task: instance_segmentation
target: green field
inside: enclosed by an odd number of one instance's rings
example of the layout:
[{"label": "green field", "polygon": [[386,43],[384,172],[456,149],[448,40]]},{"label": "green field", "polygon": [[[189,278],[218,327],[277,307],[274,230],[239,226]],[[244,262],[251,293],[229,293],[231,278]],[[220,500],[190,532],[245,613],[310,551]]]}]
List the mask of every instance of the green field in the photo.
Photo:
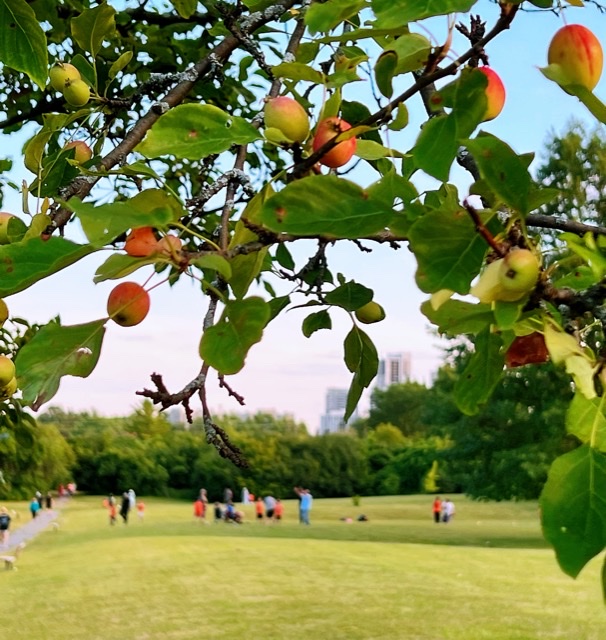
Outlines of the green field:
[{"label": "green field", "polygon": [[[5,638],[29,640],[110,639],[124,640],[225,638],[292,640],[375,639],[435,640],[520,639],[605,640],[606,614],[600,587],[601,558],[593,561],[576,581],[564,575],[540,535],[536,503],[475,503],[456,496],[457,514],[453,523],[436,525],[431,521],[431,496],[364,498],[357,508],[349,499],[315,500],[311,528],[298,525],[295,501],[285,501],[285,521],[267,526],[253,521],[253,506],[246,507],[248,522],[242,525],[195,523],[190,503],[148,498],[145,521],[110,527],[99,497],[77,497],[61,510],[58,529],[49,528],[28,544],[18,562],[18,571],[0,571],[0,624]],[[15,524],[27,521],[27,506],[13,504],[22,516]],[[354,520],[360,513],[368,515],[368,523]],[[352,524],[339,520],[351,516]]]}]

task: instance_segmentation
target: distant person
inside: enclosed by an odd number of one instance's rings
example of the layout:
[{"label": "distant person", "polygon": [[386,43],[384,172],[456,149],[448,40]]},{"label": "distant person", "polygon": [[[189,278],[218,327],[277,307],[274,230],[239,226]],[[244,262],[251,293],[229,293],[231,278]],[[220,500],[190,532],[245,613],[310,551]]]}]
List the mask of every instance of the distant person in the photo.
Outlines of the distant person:
[{"label": "distant person", "polygon": [[40,510],[40,504],[36,496],[34,496],[31,501],[30,504],[30,510],[32,517],[32,518],[36,518],[39,510]]},{"label": "distant person", "polygon": [[130,503],[130,509],[133,510],[136,508],[136,495],[133,489],[129,489],[128,491],[128,495]]},{"label": "distant person", "polygon": [[269,495],[264,498],[265,510],[265,515],[267,519],[267,522],[271,522],[273,519],[276,501],[275,497]]},{"label": "distant person", "polygon": [[436,523],[440,523],[442,508],[442,502],[439,496],[436,497],[433,502],[432,511],[435,524]]},{"label": "distant person", "polygon": [[117,516],[117,506],[115,500],[112,502],[108,501],[108,507],[109,523],[111,526],[115,525],[116,520]]},{"label": "distant person", "polygon": [[215,523],[217,523],[223,520],[223,511],[221,505],[221,503],[215,501],[214,506],[214,515]]},{"label": "distant person", "polygon": [[262,499],[261,496],[258,496],[255,502],[255,511],[257,520],[262,521],[264,518],[265,507]]},{"label": "distant person", "polygon": [[231,501],[233,500],[233,492],[231,488],[227,487],[224,490],[223,501],[226,505]]},{"label": "distant person", "polygon": [[52,509],[53,503],[53,499],[51,494],[50,491],[46,493],[45,500],[45,505],[46,509]]},{"label": "distant person", "polygon": [[11,517],[8,512],[7,508],[3,506],[0,510],[0,540],[3,548],[8,548],[10,535],[9,530],[11,521]]},{"label": "distant person", "polygon": [[128,524],[128,516],[130,508],[130,500],[128,492],[124,492],[122,498],[120,510],[120,515],[122,518],[124,524]]},{"label": "distant person", "polygon": [[453,502],[447,497],[442,504],[442,522],[447,523],[451,521],[455,514],[455,507]]},{"label": "distant person", "polygon": [[312,508],[313,501],[313,497],[309,489],[296,487],[295,490],[300,497],[300,522],[306,525],[310,525],[310,512]]},{"label": "distant person", "polygon": [[301,510],[301,503],[302,491],[300,487],[296,486],[295,485],[294,490],[297,496],[299,504],[298,507],[299,519],[299,523],[302,524],[303,522]]},{"label": "distant person", "polygon": [[226,505],[224,517],[226,522],[230,522],[238,524],[242,524],[242,512],[235,509],[233,501],[229,501]]},{"label": "distant person", "polygon": [[139,500],[136,504],[137,513],[138,519],[141,523],[144,519],[145,513],[145,504],[143,501]]},{"label": "distant person", "polygon": [[282,520],[284,511],[284,506],[280,499],[276,499],[276,501],[274,509],[274,516],[273,516],[275,521],[279,522]]},{"label": "distant person", "polygon": [[249,492],[246,486],[242,489],[241,500],[242,504],[246,505],[249,504]]},{"label": "distant person", "polygon": [[194,503],[194,516],[197,522],[201,524],[204,513],[204,504],[199,495]]},{"label": "distant person", "polygon": [[206,516],[209,502],[206,489],[202,488],[200,491],[199,498],[202,503],[202,510],[201,521],[205,524],[207,524],[206,520]]},{"label": "distant person", "polygon": [[43,507],[43,503],[44,501],[42,493],[40,491],[36,491],[35,496],[41,510]]}]

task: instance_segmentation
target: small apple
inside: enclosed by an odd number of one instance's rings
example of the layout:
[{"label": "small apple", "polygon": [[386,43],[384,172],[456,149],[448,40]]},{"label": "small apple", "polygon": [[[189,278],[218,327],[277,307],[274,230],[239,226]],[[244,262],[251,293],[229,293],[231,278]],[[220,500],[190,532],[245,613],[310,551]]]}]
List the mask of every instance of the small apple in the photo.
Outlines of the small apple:
[{"label": "small apple", "polygon": [[3,299],[0,298],[0,327],[5,323],[9,316],[9,311],[8,307]]},{"label": "small apple", "polygon": [[15,366],[13,362],[10,358],[5,355],[0,355],[0,387],[6,386],[15,376]]},{"label": "small apple", "polygon": [[80,140],[76,140],[68,143],[63,147],[66,150],[73,148],[75,151],[74,156],[74,160],[80,164],[82,164],[88,161],[92,158],[93,154],[92,150],[84,141]]},{"label": "small apple", "polygon": [[265,127],[279,129],[286,138],[293,142],[301,143],[308,137],[310,130],[308,115],[303,107],[295,100],[286,96],[282,96],[268,99],[264,108]]},{"label": "small apple", "polygon": [[180,238],[171,234],[167,234],[161,238],[158,242],[158,251],[168,256],[172,256],[180,251],[182,247],[182,242]]},{"label": "small apple", "polygon": [[500,275],[503,259],[497,259],[485,266],[476,283],[471,287],[470,294],[478,298],[480,302],[489,304],[499,299],[499,295],[502,291],[502,287],[500,281]]},{"label": "small apple", "polygon": [[150,306],[150,300],[148,292],[140,285],[134,282],[124,282],[117,285],[110,293],[107,303],[107,312],[111,319],[121,326],[128,327],[139,324],[148,314]]},{"label": "small apple", "polygon": [[539,262],[535,254],[531,251],[527,249],[513,249],[504,257],[500,267],[499,278],[499,282],[503,290],[503,294],[497,299],[514,301],[520,299],[532,290],[536,286],[540,272],[540,267]]},{"label": "small apple", "polygon": [[601,76],[603,65],[603,51],[600,43],[592,31],[582,25],[572,24],[565,26],[558,30],[552,39],[548,49],[548,63],[559,65],[563,73],[571,84],[581,85],[591,91],[595,88]]},{"label": "small apple", "polygon": [[382,321],[385,317],[385,312],[381,305],[380,305],[374,301],[371,301],[354,311],[355,315],[359,322],[366,324],[370,324]]},{"label": "small apple", "polygon": [[82,79],[74,79],[76,80],[67,81],[64,88],[63,93],[66,101],[71,105],[77,107],[81,107],[87,104],[90,99],[90,90],[87,84]]},{"label": "small apple", "polygon": [[477,70],[485,75],[488,81],[486,89],[486,98],[487,104],[484,116],[482,121],[488,121],[497,117],[502,111],[505,101],[506,93],[505,88],[498,74],[491,68],[487,66],[477,67]]},{"label": "small apple", "polygon": [[[351,129],[351,125],[344,120],[336,116],[332,116],[325,119],[319,123],[313,141],[312,146],[314,152],[318,151],[323,145],[343,132]],[[332,168],[337,168],[346,164],[355,153],[357,142],[355,136],[349,139],[339,143],[320,158],[319,162],[325,166]]]},{"label": "small apple", "polygon": [[543,333],[538,332],[534,332],[523,336],[516,336],[507,350],[505,362],[508,368],[512,368],[529,364],[538,364],[546,362],[549,356]]},{"label": "small apple", "polygon": [[0,387],[0,399],[6,399],[12,396],[18,389],[18,385],[16,377],[13,377],[5,387]]},{"label": "small apple", "polygon": [[127,254],[134,257],[147,257],[155,253],[159,250],[158,245],[159,244],[152,227],[139,227],[131,230],[126,239],[124,248]]},{"label": "small apple", "polygon": [[51,86],[58,92],[63,92],[67,83],[76,80],[81,80],[81,74],[75,66],[69,63],[58,62],[50,69],[49,76]]}]

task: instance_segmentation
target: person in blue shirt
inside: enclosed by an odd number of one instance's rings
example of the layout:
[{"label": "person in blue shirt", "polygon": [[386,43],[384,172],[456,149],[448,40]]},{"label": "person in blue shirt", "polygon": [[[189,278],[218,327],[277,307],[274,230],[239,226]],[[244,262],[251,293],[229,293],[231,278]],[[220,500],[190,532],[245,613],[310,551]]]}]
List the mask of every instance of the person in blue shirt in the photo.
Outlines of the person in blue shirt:
[{"label": "person in blue shirt", "polygon": [[299,507],[300,511],[300,522],[303,524],[310,525],[310,512],[312,508],[313,501],[313,497],[309,489],[295,487],[295,491],[299,497],[300,503]]},{"label": "person in blue shirt", "polygon": [[36,496],[34,496],[31,501],[30,504],[30,511],[32,515],[32,519],[36,517],[38,512],[40,509],[40,504]]}]

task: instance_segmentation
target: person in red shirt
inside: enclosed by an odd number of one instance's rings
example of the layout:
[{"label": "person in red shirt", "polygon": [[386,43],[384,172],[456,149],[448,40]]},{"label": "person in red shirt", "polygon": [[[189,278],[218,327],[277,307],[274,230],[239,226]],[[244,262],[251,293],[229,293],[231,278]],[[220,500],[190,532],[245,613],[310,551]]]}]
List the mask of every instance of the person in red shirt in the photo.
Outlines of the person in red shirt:
[{"label": "person in red shirt", "polygon": [[275,504],[273,517],[275,521],[281,521],[283,516],[284,508],[284,506],[280,499],[276,499],[276,504]]},{"label": "person in red shirt", "polygon": [[433,503],[433,508],[432,508],[434,520],[435,523],[440,523],[440,519],[442,503],[440,497],[438,496],[437,495]]},{"label": "person in red shirt", "polygon": [[202,522],[204,517],[204,504],[201,498],[198,498],[194,503],[194,515],[197,521]]},{"label": "person in red shirt", "polygon": [[260,496],[256,498],[255,504],[255,508],[256,516],[257,520],[262,521],[264,517],[264,503],[261,497]]}]

